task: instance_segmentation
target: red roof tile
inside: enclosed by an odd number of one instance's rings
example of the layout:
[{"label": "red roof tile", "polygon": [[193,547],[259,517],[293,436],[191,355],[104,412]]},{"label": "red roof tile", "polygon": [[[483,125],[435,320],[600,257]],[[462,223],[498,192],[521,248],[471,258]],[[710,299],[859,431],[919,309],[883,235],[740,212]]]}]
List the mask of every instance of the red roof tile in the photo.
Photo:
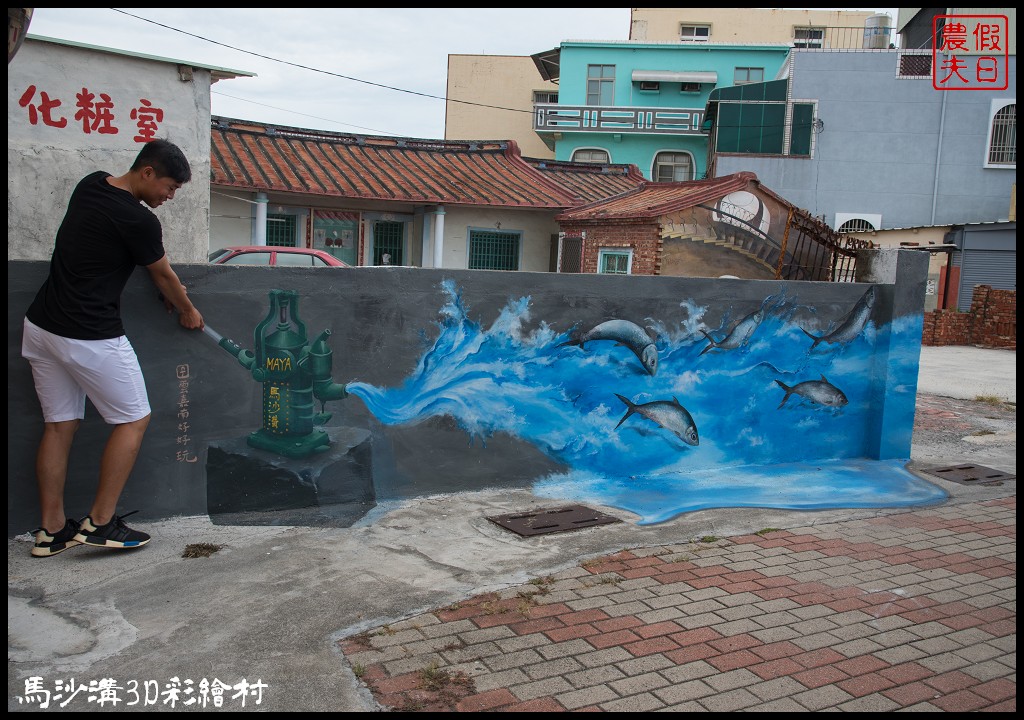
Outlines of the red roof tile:
[{"label": "red roof tile", "polygon": [[678,182],[645,182],[635,189],[607,199],[597,201],[561,212],[555,217],[559,222],[613,219],[633,219],[652,218],[685,209],[701,203],[718,199],[732,192],[746,188],[752,183],[757,184],[758,188],[787,205],[791,204],[760,184],[753,172],[741,172],[724,177],[705,180]]},{"label": "red roof tile", "polygon": [[531,158],[523,158],[525,162],[567,189],[579,196],[582,202],[589,203],[611,197],[636,188],[647,181],[635,164],[604,164],[573,162]]},{"label": "red roof tile", "polygon": [[211,184],[248,190],[289,192],[338,197],[434,204],[561,209],[579,204],[583,200],[570,188],[564,188],[524,161],[514,141],[448,141],[332,133],[324,131],[285,127],[214,117],[211,132]]}]

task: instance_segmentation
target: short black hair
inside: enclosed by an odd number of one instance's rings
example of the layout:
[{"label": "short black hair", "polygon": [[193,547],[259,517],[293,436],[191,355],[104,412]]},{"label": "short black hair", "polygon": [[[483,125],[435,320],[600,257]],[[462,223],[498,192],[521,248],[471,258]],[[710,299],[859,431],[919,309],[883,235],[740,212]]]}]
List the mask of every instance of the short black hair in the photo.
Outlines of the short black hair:
[{"label": "short black hair", "polygon": [[155,139],[146,143],[142,148],[130,169],[135,171],[147,166],[153,167],[159,177],[170,177],[177,182],[183,184],[191,180],[191,170],[189,162],[180,148],[166,139]]}]

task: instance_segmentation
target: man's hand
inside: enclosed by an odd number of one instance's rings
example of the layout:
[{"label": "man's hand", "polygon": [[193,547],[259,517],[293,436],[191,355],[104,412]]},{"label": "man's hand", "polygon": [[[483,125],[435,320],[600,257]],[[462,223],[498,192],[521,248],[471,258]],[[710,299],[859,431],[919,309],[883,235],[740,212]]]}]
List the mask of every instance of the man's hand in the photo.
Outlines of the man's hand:
[{"label": "man's hand", "polygon": [[198,310],[193,307],[192,309],[185,312],[180,313],[179,318],[179,323],[184,327],[191,330],[198,329],[203,329],[205,325],[203,317]]},{"label": "man's hand", "polygon": [[154,283],[159,291],[159,297],[167,309],[169,313],[177,309],[179,313],[179,324],[188,329],[204,329],[204,321],[201,313],[197,310],[188,297],[186,289],[170,265],[165,254],[160,260],[146,266]]},{"label": "man's hand", "polygon": [[164,305],[168,314],[173,313],[176,309],[173,304],[162,293],[158,293],[158,300],[162,302]]}]

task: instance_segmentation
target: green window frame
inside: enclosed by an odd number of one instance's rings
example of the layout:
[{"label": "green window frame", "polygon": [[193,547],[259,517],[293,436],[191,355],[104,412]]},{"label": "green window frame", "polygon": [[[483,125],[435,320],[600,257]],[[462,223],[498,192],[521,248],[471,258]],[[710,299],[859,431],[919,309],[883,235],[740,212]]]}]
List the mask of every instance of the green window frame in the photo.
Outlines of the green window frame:
[{"label": "green window frame", "polygon": [[600,249],[598,261],[598,273],[603,274],[621,274],[626,275],[631,273],[632,249]]},{"label": "green window frame", "polygon": [[470,229],[469,238],[468,269],[507,270],[514,271],[519,270],[520,260],[521,232],[506,232],[494,230]]},{"label": "green window frame", "polygon": [[816,107],[812,104],[801,103],[793,105],[793,114],[792,131],[789,155],[807,157],[811,156],[812,141],[815,124],[814,112]]},{"label": "green window frame", "polygon": [[266,244],[270,246],[296,247],[296,216],[287,214],[268,214],[266,225]]},{"label": "green window frame", "polygon": [[779,103],[720,103],[718,118],[718,132],[715,151],[729,153],[760,154],[771,154],[778,155],[783,154],[786,105]]},{"label": "green window frame", "polygon": [[[373,226],[373,265],[404,265],[404,245],[405,223],[393,221],[376,221]],[[386,263],[384,258],[385,254],[389,256]]]}]

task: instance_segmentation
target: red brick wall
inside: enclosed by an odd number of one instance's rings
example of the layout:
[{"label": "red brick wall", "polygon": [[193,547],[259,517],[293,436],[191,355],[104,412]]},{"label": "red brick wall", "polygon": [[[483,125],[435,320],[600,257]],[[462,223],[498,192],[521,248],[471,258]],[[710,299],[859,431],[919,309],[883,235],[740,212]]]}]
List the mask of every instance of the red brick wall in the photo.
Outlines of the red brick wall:
[{"label": "red brick wall", "polygon": [[996,290],[985,284],[974,287],[971,308],[966,314],[951,309],[930,311],[924,314],[922,344],[932,346],[957,345],[972,345],[1016,349],[1016,290]]},{"label": "red brick wall", "polygon": [[583,256],[583,273],[597,273],[599,250],[609,248],[631,248],[633,252],[632,261],[632,275],[661,275],[661,264],[662,242],[659,225],[655,222],[641,224],[633,223],[611,223],[598,226],[564,224],[561,229],[568,234],[575,235],[582,231],[586,232]]}]

